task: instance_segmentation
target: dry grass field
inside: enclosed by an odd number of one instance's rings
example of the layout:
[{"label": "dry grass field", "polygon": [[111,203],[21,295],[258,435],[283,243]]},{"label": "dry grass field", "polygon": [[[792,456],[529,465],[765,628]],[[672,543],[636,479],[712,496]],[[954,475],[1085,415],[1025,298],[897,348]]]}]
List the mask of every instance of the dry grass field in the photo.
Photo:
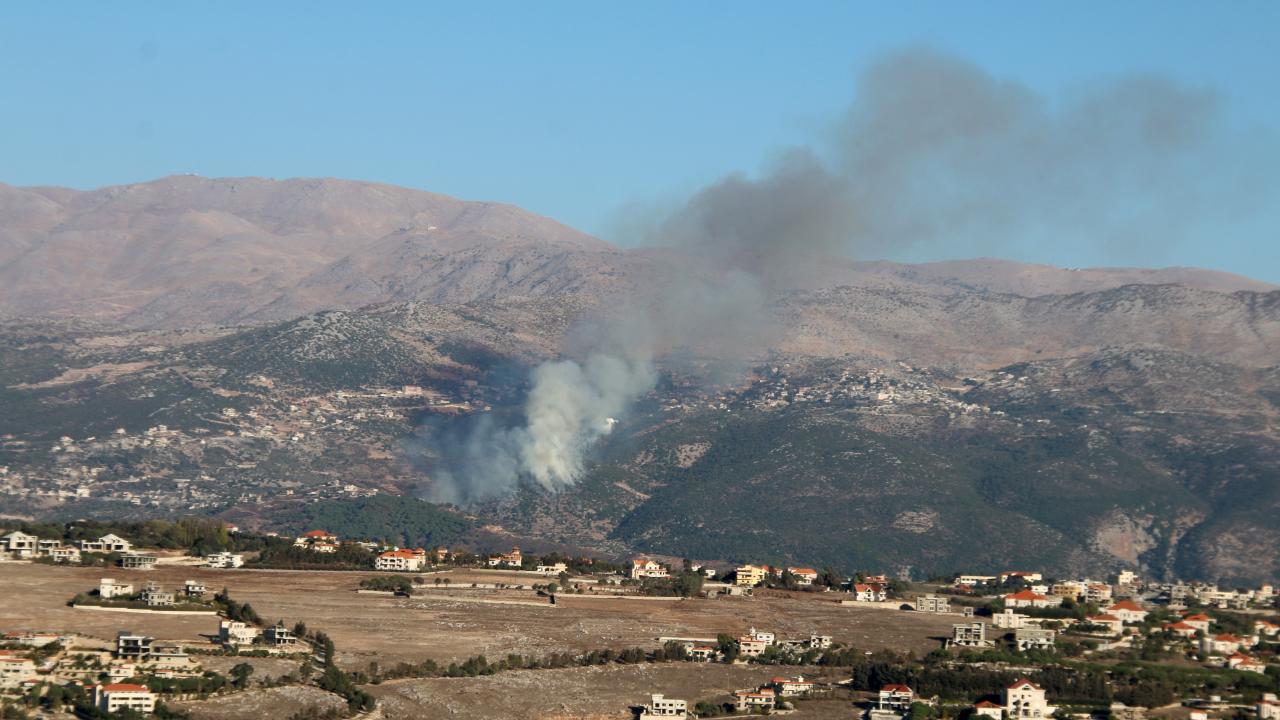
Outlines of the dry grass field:
[{"label": "dry grass field", "polygon": [[[757,686],[778,673],[776,667],[675,664],[611,666],[506,673],[488,677],[453,679],[400,680],[369,688],[378,699],[383,716],[388,720],[411,720],[419,718],[458,720],[489,720],[493,718],[518,718],[534,720],[616,720],[633,717],[628,708],[647,702],[650,692],[693,701],[726,701],[734,689]],[[807,720],[847,719],[854,714],[849,701],[833,700],[804,703],[792,717]],[[841,679],[844,673],[834,672],[824,675],[811,675],[816,679]]]},{"label": "dry grass field", "polygon": [[87,611],[70,608],[65,602],[75,594],[95,587],[103,574],[140,584],[152,579],[164,586],[178,586],[187,578],[204,580],[211,590],[227,587],[234,598],[251,603],[265,620],[300,621],[331,634],[339,650],[338,662],[347,667],[362,667],[374,660],[384,665],[430,658],[445,663],[480,654],[495,658],[511,653],[535,655],[600,648],[655,647],[659,636],[715,637],[719,633],[742,633],[752,626],[776,632],[780,638],[807,637],[812,631],[831,635],[838,641],[868,650],[886,647],[927,653],[958,619],[878,608],[842,607],[823,595],[774,593],[710,600],[659,600],[636,598],[586,598],[562,594],[554,607],[531,591],[475,590],[466,587],[475,582],[533,582],[529,574],[453,571],[440,576],[450,578],[449,590],[435,590],[432,576],[427,576],[427,589],[410,598],[355,593],[360,579],[381,573],[220,570],[163,566],[149,572],[9,563],[0,565],[0,630],[24,629],[70,631],[110,640],[123,628],[189,644],[217,631],[214,618]]},{"label": "dry grass field", "polygon": [[[244,720],[250,718],[257,720],[285,720],[300,710],[313,707],[322,711],[345,708],[345,702],[337,696],[314,687],[302,686],[288,686],[276,688],[255,690],[198,702],[175,703],[175,708],[190,712],[193,720]],[[418,717],[432,717],[428,714]]]}]

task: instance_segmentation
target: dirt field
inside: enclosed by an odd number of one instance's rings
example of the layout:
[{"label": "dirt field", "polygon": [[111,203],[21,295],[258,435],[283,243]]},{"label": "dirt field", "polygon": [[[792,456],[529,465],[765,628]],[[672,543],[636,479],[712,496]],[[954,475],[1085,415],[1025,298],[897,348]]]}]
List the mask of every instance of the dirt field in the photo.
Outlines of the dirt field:
[{"label": "dirt field", "polygon": [[193,703],[175,703],[173,707],[190,712],[193,720],[242,720],[249,717],[258,720],[283,720],[303,709],[315,707],[321,710],[344,708],[346,702],[337,696],[313,687],[292,686],[277,688],[255,690]]},{"label": "dirt field", "polygon": [[[614,666],[516,672],[478,678],[393,681],[368,688],[379,700],[381,712],[387,720],[415,720],[419,718],[458,720],[490,720],[494,718],[599,720],[633,718],[629,708],[647,702],[650,693],[660,693],[692,702],[727,700],[732,690],[761,684],[778,673],[778,668],[675,663],[650,665]],[[800,711],[788,717],[810,720],[846,719],[854,714],[849,702],[834,700],[802,704]],[[844,673],[835,672],[826,676],[810,675],[815,679],[843,679]]]},{"label": "dirt field", "polygon": [[869,650],[884,647],[922,652],[934,649],[958,617],[923,615],[882,608],[842,607],[823,596],[798,593],[792,598],[774,595],[703,600],[659,601],[635,598],[588,599],[563,594],[553,607],[529,591],[471,590],[469,583],[531,583],[529,574],[456,571],[440,576],[450,578],[449,590],[434,590],[433,575],[426,576],[427,588],[413,598],[355,594],[359,579],[384,573],[215,570],[163,566],[148,572],[9,563],[0,565],[0,631],[25,629],[75,632],[110,640],[120,628],[151,634],[160,639],[194,643],[217,630],[215,618],[97,612],[71,609],[64,603],[76,593],[96,587],[103,574],[139,585],[152,579],[169,588],[189,579],[202,579],[212,591],[227,586],[235,599],[250,602],[265,620],[300,621],[329,633],[339,649],[338,663],[350,667],[432,659],[446,663],[482,653],[493,659],[511,653],[535,655],[600,648],[656,647],[658,636],[714,637],[719,633],[742,633],[752,626],[776,632],[780,639],[807,637],[812,631],[832,635],[835,640]]}]

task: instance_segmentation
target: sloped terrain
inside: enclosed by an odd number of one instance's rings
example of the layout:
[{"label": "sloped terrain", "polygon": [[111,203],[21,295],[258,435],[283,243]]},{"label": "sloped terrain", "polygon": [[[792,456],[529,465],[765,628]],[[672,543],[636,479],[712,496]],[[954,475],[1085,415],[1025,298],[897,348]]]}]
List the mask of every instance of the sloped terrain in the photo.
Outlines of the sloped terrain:
[{"label": "sloped terrain", "polygon": [[[987,259],[915,265],[832,260],[781,293],[758,319],[773,343],[725,360],[745,372],[714,388],[689,376],[714,348],[683,347],[660,362],[660,382],[595,450],[585,477],[567,492],[550,496],[531,489],[468,511],[491,536],[720,559],[790,562],[926,574],[1013,563],[1085,572],[1132,566],[1154,575],[1252,580],[1280,576],[1280,288],[1246,278],[1187,268],[1067,270]],[[250,526],[315,519],[298,508],[362,506],[373,493],[426,496],[445,443],[466,438],[454,430],[480,420],[518,420],[531,366],[583,346],[581,329],[603,314],[624,312],[631,289],[647,286],[682,257],[672,249],[623,250],[513,207],[365,183],[334,180],[207,179],[187,176],[88,192],[0,186],[0,332],[0,515],[23,517],[219,515]]]}]

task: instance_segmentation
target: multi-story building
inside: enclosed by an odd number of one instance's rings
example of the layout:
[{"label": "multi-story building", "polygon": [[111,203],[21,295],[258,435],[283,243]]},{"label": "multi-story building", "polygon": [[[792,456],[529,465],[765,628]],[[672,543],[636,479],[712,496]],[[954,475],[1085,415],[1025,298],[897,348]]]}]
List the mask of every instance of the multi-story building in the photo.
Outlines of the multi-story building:
[{"label": "multi-story building", "polygon": [[819,574],[817,570],[809,567],[788,567],[787,571],[794,577],[797,584],[803,586],[808,586],[813,584],[818,578]]},{"label": "multi-story building", "polygon": [[153,713],[155,709],[157,696],[149,690],[146,686],[126,683],[113,683],[104,685],[96,685],[93,690],[93,703],[99,709],[108,713],[115,713],[125,710],[131,710],[138,713],[147,714]]},{"label": "multi-story building", "polygon": [[131,552],[123,555],[119,558],[119,564],[121,568],[129,569],[150,570],[157,564],[157,556]]},{"label": "multi-story building", "polygon": [[296,635],[282,624],[278,623],[265,629],[263,634],[265,643],[268,645],[279,648],[296,646],[298,642]]},{"label": "multi-story building", "polygon": [[759,566],[748,564],[735,569],[735,585],[745,587],[753,587],[764,582],[770,571],[770,566]]},{"label": "multi-story building", "polygon": [[973,622],[971,623],[962,623],[953,625],[953,636],[947,644],[953,647],[989,647],[994,643],[986,638],[985,624],[981,622]]},{"label": "multi-story building", "polygon": [[425,550],[406,550],[394,550],[381,553],[375,560],[375,568],[384,571],[401,571],[416,572],[422,570],[426,564],[426,555]]},{"label": "multi-story building", "polygon": [[519,547],[513,547],[511,551],[507,553],[498,554],[489,556],[488,561],[488,565],[492,567],[506,567],[518,569],[522,567],[523,563],[523,557]]},{"label": "multi-story building", "polygon": [[11,689],[20,687],[23,683],[37,678],[36,665],[32,659],[18,656],[11,651],[0,650],[0,688]]},{"label": "multi-story building", "polygon": [[133,633],[123,629],[117,633],[116,649],[115,654],[116,658],[124,660],[145,661],[151,657],[154,641],[154,637]]},{"label": "multi-story building", "polygon": [[907,711],[914,701],[914,692],[909,686],[902,684],[891,684],[883,686],[880,690],[876,709],[885,710]]},{"label": "multi-story building", "polygon": [[152,582],[147,584],[141,594],[140,599],[147,605],[151,607],[161,607],[174,605],[176,600],[175,593],[171,591],[165,591],[156,584]]},{"label": "multi-story building", "polygon": [[766,688],[755,690],[739,690],[734,692],[734,708],[736,712],[752,712],[758,710],[772,710],[776,703],[776,692],[771,688]]},{"label": "multi-story building", "polygon": [[949,599],[945,596],[932,594],[923,594],[916,597],[914,607],[917,612],[937,613],[950,613]]},{"label": "multi-story building", "polygon": [[231,646],[250,645],[257,639],[259,632],[257,628],[242,622],[228,619],[222,619],[219,626],[219,640],[225,645]]},{"label": "multi-story building", "polygon": [[123,553],[131,551],[133,546],[129,541],[114,534],[108,534],[101,537],[97,540],[83,540],[79,541],[79,548],[84,552],[103,553],[118,552]]},{"label": "multi-story building", "polygon": [[20,531],[15,531],[0,537],[0,550],[15,557],[24,559],[36,557],[39,540],[37,536],[27,534]]},{"label": "multi-story building", "polygon": [[688,705],[686,700],[667,698],[662,694],[651,694],[649,703],[645,704],[639,717],[643,720],[649,718],[689,718]]},{"label": "multi-story building", "polygon": [[1014,630],[1014,638],[1015,647],[1020,651],[1032,649],[1050,649],[1055,645],[1056,631],[1051,629],[1024,627]]},{"label": "multi-story building", "polygon": [[133,585],[131,584],[117,582],[111,578],[101,578],[99,588],[99,596],[104,599],[109,599],[132,595],[134,591]]},{"label": "multi-story building", "polygon": [[206,561],[205,566],[209,568],[228,568],[232,569],[241,567],[244,563],[243,555],[228,552],[224,551],[206,556]]},{"label": "multi-story building", "polygon": [[643,557],[632,558],[629,574],[632,579],[657,578],[664,578],[669,576],[668,570],[664,566],[649,558]]},{"label": "multi-story building", "polygon": [[1003,693],[1004,705],[1004,712],[1009,720],[1047,718],[1053,715],[1056,707],[1048,705],[1044,689],[1028,680],[1020,679],[1005,688]]}]

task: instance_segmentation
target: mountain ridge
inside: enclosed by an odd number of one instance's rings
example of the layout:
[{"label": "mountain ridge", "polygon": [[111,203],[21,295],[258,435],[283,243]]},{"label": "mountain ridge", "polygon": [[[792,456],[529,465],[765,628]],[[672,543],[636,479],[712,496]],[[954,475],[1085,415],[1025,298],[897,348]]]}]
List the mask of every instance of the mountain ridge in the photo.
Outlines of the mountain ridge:
[{"label": "mountain ridge", "polygon": [[[14,315],[84,316],[145,328],[273,322],[325,309],[352,309],[369,304],[413,300],[445,303],[549,297],[565,293],[598,300],[621,297],[660,276],[667,265],[681,262],[678,250],[667,248],[620,248],[545,217],[502,203],[466,201],[444,195],[382,184],[327,178],[262,179],[173,176],[153,181],[81,191],[64,188],[23,188],[0,184],[0,313]],[[1172,282],[1217,292],[1275,290],[1275,285],[1227,273],[1189,268],[1096,268],[1075,270],[989,259],[914,264],[830,259],[815,265],[806,289],[857,286],[925,289],[930,292],[983,291],[1034,295],[1091,291],[1130,283],[1157,284]]]}]

